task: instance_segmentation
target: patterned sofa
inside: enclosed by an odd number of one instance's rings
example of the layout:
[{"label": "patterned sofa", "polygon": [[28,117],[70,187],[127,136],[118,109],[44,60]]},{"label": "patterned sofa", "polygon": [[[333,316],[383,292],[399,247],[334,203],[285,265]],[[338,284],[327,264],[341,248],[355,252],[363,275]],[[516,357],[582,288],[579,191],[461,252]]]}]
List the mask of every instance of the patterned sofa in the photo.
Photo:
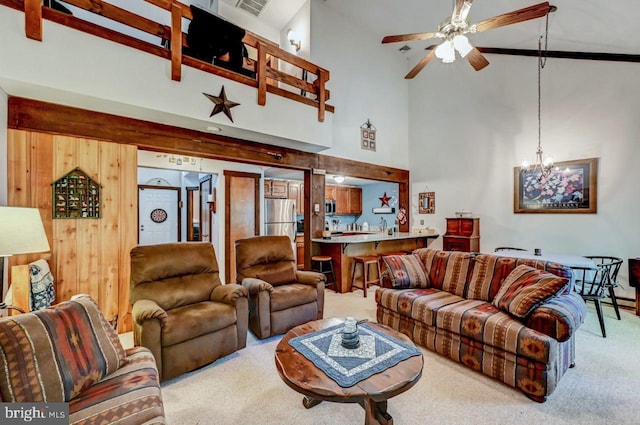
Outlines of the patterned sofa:
[{"label": "patterned sofa", "polygon": [[574,366],[575,332],[584,320],[586,312],[584,300],[572,291],[570,269],[558,264],[537,260],[521,259],[484,254],[440,251],[428,248],[422,248],[407,256],[384,257],[387,268],[383,275],[383,287],[376,289],[377,321],[402,332],[418,344],[450,358],[520,390],[531,399],[542,403],[554,391],[560,379],[567,369]]},{"label": "patterned sofa", "polygon": [[69,423],[78,425],[101,424],[138,425],[165,424],[164,411],[156,364],[150,351],[142,346],[124,350],[116,333],[106,320],[93,300],[87,296],[81,296],[76,299],[34,312],[0,319],[0,402],[69,403]]}]

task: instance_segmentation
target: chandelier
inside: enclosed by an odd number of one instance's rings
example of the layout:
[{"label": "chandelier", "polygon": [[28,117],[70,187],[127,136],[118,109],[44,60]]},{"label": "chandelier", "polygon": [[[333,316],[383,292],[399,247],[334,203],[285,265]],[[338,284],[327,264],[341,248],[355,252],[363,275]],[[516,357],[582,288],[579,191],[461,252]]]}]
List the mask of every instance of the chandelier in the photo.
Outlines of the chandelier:
[{"label": "chandelier", "polygon": [[[545,36],[540,36],[538,42],[537,84],[538,106],[537,116],[538,124],[538,143],[536,153],[536,159],[535,164],[531,165],[527,160],[523,161],[521,165],[521,173],[539,173],[538,180],[548,177],[552,172],[554,168],[554,164],[552,158],[543,156],[543,150],[541,144],[541,70],[546,66],[546,53],[548,45],[548,25],[549,15],[547,12],[546,21]],[[543,55],[542,42],[543,37],[544,39],[544,53]]]}]

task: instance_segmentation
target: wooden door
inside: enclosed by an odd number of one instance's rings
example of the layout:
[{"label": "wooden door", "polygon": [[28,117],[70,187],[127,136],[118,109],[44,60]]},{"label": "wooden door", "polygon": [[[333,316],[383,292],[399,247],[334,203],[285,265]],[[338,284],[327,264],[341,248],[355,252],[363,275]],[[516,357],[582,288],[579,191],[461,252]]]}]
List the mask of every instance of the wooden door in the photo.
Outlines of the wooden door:
[{"label": "wooden door", "polygon": [[260,174],[230,171],[224,170],[225,182],[225,283],[235,283],[236,276],[235,261],[235,240],[255,236],[259,234],[260,228],[259,218],[260,214]]}]

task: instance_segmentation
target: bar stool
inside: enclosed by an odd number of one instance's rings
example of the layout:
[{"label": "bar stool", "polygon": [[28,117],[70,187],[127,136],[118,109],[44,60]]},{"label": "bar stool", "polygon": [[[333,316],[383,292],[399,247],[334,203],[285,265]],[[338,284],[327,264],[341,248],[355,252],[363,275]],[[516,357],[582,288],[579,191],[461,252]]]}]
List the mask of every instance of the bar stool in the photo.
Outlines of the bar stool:
[{"label": "bar stool", "polygon": [[[338,292],[337,284],[334,272],[332,257],[328,256],[312,256],[311,261],[312,266],[312,270],[326,275],[327,277],[327,282],[325,285],[325,287],[332,284],[336,292]],[[331,284],[328,283],[329,273],[331,276]],[[325,267],[329,267],[326,270]]]},{"label": "bar stool", "polygon": [[[353,257],[353,261],[351,281],[351,287],[363,289],[364,297],[367,297],[367,287],[372,284],[380,284],[379,276],[375,279],[370,279],[370,266],[372,265],[376,267],[376,272],[380,273],[379,272],[378,265],[378,260],[377,256],[357,256]],[[356,269],[358,264],[362,264],[362,270],[363,274],[362,281],[362,287],[356,285],[356,281],[355,277],[356,273]]]}]

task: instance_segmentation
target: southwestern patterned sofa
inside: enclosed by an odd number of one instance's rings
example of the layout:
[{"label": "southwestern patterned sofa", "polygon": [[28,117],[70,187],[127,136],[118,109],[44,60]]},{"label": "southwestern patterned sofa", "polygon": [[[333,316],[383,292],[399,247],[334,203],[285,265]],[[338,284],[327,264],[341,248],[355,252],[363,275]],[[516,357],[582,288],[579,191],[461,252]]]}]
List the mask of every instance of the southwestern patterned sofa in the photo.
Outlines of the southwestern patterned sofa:
[{"label": "southwestern patterned sofa", "polygon": [[377,321],[402,332],[418,344],[450,358],[520,390],[531,399],[542,403],[554,391],[560,379],[567,369],[574,366],[575,332],[584,321],[586,310],[584,301],[572,291],[570,269],[558,264],[537,260],[521,259],[484,254],[440,251],[428,248],[421,248],[406,256],[383,257],[388,269],[382,275],[383,287],[376,289]]},{"label": "southwestern patterned sofa", "polygon": [[115,332],[104,317],[93,300],[87,296],[81,296],[71,301],[64,302],[49,308],[25,314],[0,319],[0,402],[69,403],[69,424],[80,425],[99,424],[140,425],[165,424],[164,411],[156,364],[150,351],[142,346],[124,350]]}]

